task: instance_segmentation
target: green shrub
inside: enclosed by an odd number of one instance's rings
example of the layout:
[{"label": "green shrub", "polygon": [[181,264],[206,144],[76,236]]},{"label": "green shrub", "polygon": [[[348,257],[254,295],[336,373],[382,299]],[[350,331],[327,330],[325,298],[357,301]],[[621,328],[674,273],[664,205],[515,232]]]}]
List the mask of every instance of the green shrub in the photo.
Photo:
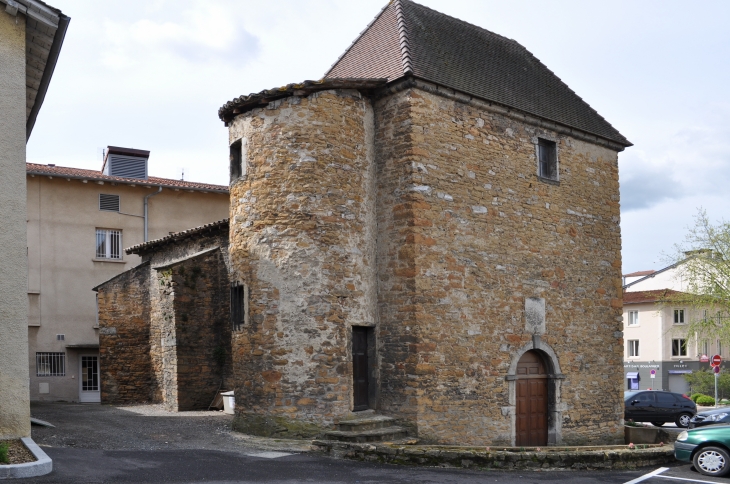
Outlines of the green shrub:
[{"label": "green shrub", "polygon": [[8,452],[9,448],[9,443],[5,442],[0,442],[0,464],[9,464]]},{"label": "green shrub", "polygon": [[696,403],[697,398],[704,395],[701,393],[693,393],[690,397],[691,400]]},{"label": "green shrub", "polygon": [[714,406],[715,402],[714,398],[706,395],[702,395],[697,398],[696,403],[697,405],[706,406]]}]

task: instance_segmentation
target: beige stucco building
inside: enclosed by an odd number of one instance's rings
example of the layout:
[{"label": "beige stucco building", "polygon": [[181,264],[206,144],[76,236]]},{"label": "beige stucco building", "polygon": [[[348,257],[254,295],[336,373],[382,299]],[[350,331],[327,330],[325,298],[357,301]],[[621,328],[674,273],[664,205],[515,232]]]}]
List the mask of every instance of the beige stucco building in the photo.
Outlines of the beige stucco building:
[{"label": "beige stucco building", "polygon": [[624,323],[624,358],[625,390],[642,389],[666,390],[686,394],[690,388],[683,375],[709,367],[709,360],[715,353],[725,357],[728,353],[719,340],[698,340],[688,337],[687,326],[690,322],[707,316],[709,312],[666,302],[679,291],[687,291],[687,285],[683,278],[679,263],[656,271],[650,270],[623,275],[624,285],[623,309]]},{"label": "beige stucco building", "polygon": [[27,269],[26,264],[25,201],[24,167],[26,155],[26,145],[47,90],[63,40],[69,19],[58,10],[36,0],[0,0],[0,218],[2,222],[0,233],[0,265],[2,272],[0,279],[0,439],[30,436],[30,413],[28,391],[26,308]]},{"label": "beige stucco building", "polygon": [[[98,331],[95,293],[93,287],[138,264],[141,260],[138,256],[125,254],[123,248],[224,218],[228,215],[228,187],[146,176],[146,151],[109,147],[106,160],[116,155],[127,164],[97,171],[43,165],[27,164],[27,189],[28,287],[27,292],[29,353],[26,361],[30,372],[30,400],[99,401]],[[113,176],[104,173],[118,173],[143,177]]]}]

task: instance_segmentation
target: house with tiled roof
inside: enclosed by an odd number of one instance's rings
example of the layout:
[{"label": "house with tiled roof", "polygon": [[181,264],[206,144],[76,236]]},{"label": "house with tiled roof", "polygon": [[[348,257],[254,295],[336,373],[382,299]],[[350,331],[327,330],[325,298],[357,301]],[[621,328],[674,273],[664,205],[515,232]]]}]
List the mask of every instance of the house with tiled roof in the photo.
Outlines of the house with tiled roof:
[{"label": "house with tiled roof", "polygon": [[228,217],[228,187],[191,181],[151,177],[148,172],[150,151],[110,146],[105,151],[101,171],[51,165],[26,164],[27,204],[28,315],[27,320],[31,400],[98,402],[100,398],[99,374],[105,370],[99,363],[99,338],[95,286],[139,264],[142,259],[135,254],[125,253],[124,248],[171,235]]},{"label": "house with tiled roof", "polygon": [[679,393],[688,393],[690,389],[684,375],[709,368],[711,358],[715,353],[727,358],[729,353],[719,339],[699,339],[689,337],[686,329],[688,324],[699,319],[713,318],[717,310],[712,308],[700,309],[682,303],[682,295],[687,293],[687,284],[683,277],[682,266],[691,262],[695,254],[687,253],[687,258],[658,270],[638,271],[624,275],[623,297],[624,345],[624,389],[643,389],[666,390]]},{"label": "house with tiled roof", "polygon": [[[231,348],[235,402],[234,428],[256,435],[396,440],[407,434],[426,442],[526,446],[623,442],[623,355],[618,154],[632,144],[531,53],[515,41],[407,0],[391,0],[320,80],[300,82],[233,98],[218,110],[229,132],[231,198],[227,266],[230,277]],[[100,297],[100,326],[119,329],[115,308],[128,303],[121,295],[134,294],[143,282],[130,276],[126,283]]]}]

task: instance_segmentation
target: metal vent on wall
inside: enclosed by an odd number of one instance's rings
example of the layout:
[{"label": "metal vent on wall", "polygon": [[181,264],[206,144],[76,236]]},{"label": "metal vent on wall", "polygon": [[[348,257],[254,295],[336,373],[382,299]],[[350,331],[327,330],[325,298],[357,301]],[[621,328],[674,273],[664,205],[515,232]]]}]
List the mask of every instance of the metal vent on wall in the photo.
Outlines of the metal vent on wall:
[{"label": "metal vent on wall", "polygon": [[120,212],[120,195],[103,194],[99,194],[99,210],[107,211]]},{"label": "metal vent on wall", "polygon": [[107,175],[122,177],[143,179],[147,179],[147,158],[139,157],[127,156],[116,154],[109,154],[107,164]]}]

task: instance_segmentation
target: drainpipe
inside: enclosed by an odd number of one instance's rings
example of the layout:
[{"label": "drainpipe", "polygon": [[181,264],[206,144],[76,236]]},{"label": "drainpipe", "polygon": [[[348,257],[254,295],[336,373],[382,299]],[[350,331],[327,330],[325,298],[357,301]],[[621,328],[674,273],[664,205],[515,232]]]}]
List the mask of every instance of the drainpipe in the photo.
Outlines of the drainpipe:
[{"label": "drainpipe", "polygon": [[147,195],[144,198],[144,242],[148,242],[148,198],[157,195],[162,191],[162,187],[159,187],[158,191]]}]

